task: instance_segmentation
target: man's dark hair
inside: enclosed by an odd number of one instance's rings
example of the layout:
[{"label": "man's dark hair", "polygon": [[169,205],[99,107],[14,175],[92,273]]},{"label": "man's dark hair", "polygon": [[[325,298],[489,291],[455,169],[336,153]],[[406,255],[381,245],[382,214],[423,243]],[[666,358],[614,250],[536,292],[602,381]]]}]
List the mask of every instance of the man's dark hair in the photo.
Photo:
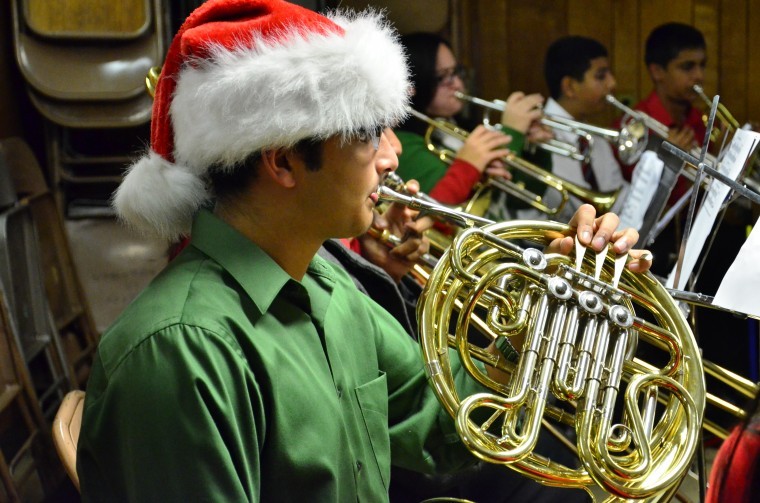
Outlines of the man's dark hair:
[{"label": "man's dark hair", "polygon": [[[224,167],[217,165],[211,167],[208,171],[207,177],[214,199],[218,201],[236,197],[244,192],[250,183],[257,176],[258,166],[262,154],[258,151],[249,155],[242,161],[230,167]],[[312,171],[318,171],[322,165],[322,152],[324,141],[320,139],[308,138],[298,142],[292,150],[302,155],[307,168]]]},{"label": "man's dark hair", "polygon": [[552,43],[547,51],[544,64],[544,72],[545,80],[552,98],[557,99],[561,97],[561,82],[564,77],[569,76],[578,81],[582,81],[585,73],[591,66],[591,60],[608,56],[607,49],[599,42],[591,38],[579,36],[565,36]]},{"label": "man's dark hair", "polygon": [[[439,46],[444,45],[451,49],[450,43],[440,36],[432,33],[417,32],[402,36],[400,40],[407,54],[412,83],[415,93],[411,100],[411,105],[413,109],[424,113],[434,98],[438,85],[438,81],[436,73],[436,63]],[[427,126],[421,127],[424,123],[415,118],[410,118],[398,128],[414,131],[422,127],[423,131]]]},{"label": "man's dark hair", "polygon": [[672,22],[661,25],[652,30],[647,38],[645,48],[645,61],[646,65],[655,64],[665,68],[669,62],[676,58],[681,51],[691,49],[705,49],[706,45],[705,40],[701,32],[692,26],[681,23]]}]

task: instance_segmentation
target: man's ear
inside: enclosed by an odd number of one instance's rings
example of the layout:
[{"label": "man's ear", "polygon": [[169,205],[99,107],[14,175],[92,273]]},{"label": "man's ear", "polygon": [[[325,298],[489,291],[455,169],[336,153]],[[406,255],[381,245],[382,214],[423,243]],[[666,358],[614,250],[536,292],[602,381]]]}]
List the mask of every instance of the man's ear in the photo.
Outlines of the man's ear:
[{"label": "man's ear", "polygon": [[269,177],[276,183],[285,188],[292,188],[295,184],[295,178],[293,175],[293,163],[295,159],[292,150],[283,148],[277,148],[279,149],[265,150],[261,152],[261,170],[263,175]]},{"label": "man's ear", "polygon": [[560,82],[560,88],[562,96],[569,98],[574,98],[576,95],[576,86],[579,82],[571,76],[564,76]]},{"label": "man's ear", "polygon": [[665,68],[660,65],[656,63],[650,63],[647,67],[651,78],[654,83],[658,83],[663,80],[666,72]]}]

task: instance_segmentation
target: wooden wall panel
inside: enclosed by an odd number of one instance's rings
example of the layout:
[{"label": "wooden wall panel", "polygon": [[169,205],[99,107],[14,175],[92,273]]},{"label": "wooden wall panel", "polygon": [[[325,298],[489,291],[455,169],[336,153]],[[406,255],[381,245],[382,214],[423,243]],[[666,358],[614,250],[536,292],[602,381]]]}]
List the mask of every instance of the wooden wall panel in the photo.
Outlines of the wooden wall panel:
[{"label": "wooden wall panel", "polygon": [[607,47],[611,47],[614,23],[613,18],[613,2],[610,0],[569,0],[567,8],[567,33],[595,38],[601,42]]},{"label": "wooden wall panel", "polygon": [[760,46],[760,5],[758,2],[749,0],[747,20],[748,20],[747,33],[748,31],[747,72],[747,109],[750,115],[736,115],[741,121],[752,120],[756,131],[760,126],[760,58],[757,57],[757,51]]},{"label": "wooden wall panel", "polygon": [[720,14],[719,37],[715,41],[719,48],[716,61],[708,61],[708,65],[718,68],[718,79],[714,87],[707,87],[707,91],[714,92],[718,89],[722,101],[733,114],[748,109],[748,67],[747,62],[751,60],[748,43],[749,26],[747,17],[748,5],[746,0],[721,0],[720,5]]},{"label": "wooden wall panel", "polygon": [[703,87],[710,96],[718,87],[718,78],[720,58],[719,53],[721,46],[719,20],[719,2],[715,0],[697,0],[694,2],[693,19],[693,25],[703,33],[706,41],[711,41],[706,48],[707,64],[705,71]]},{"label": "wooden wall panel", "polygon": [[610,52],[612,66],[617,82],[617,87],[615,93],[620,100],[626,103],[633,104],[640,95],[640,76],[642,68],[643,54],[643,44],[640,38],[640,26],[638,13],[639,9],[638,0],[616,3],[613,15],[613,37],[612,44],[607,48]]},{"label": "wooden wall panel", "polygon": [[464,61],[468,66],[476,71],[474,78],[475,88],[480,89],[479,93],[487,93],[483,96],[491,98],[502,96],[517,84],[513,81],[513,65],[505,63],[513,60],[514,55],[509,20],[515,18],[507,11],[508,5],[502,2],[494,2],[486,0],[479,0],[477,4],[478,14],[492,20],[488,27],[484,26],[479,30],[474,30],[475,39],[473,47],[472,61]]}]

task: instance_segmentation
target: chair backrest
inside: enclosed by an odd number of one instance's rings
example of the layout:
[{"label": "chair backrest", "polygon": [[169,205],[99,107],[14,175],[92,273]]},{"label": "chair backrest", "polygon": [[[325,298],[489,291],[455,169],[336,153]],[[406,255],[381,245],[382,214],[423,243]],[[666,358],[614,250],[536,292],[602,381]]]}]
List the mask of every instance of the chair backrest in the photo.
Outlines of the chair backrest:
[{"label": "chair backrest", "polygon": [[24,20],[31,30],[39,36],[57,39],[78,39],[119,40],[136,38],[142,35],[148,30],[152,20],[152,2],[148,0],[123,0],[116,2],[109,0],[61,0],[54,2],[47,0],[21,0]]},{"label": "chair backrest", "polygon": [[54,419],[52,431],[55,447],[67,473],[77,489],[80,489],[79,479],[76,469],[76,461],[77,447],[81,426],[85,395],[85,391],[75,390],[69,392],[64,398]]},{"label": "chair backrest", "polygon": [[49,306],[42,274],[39,244],[31,207],[19,204],[0,213],[0,279],[4,286],[19,350],[32,375],[33,381],[43,413],[47,418],[52,418],[66,392],[70,389],[74,374],[73,369],[66,360],[58,331]]},{"label": "chair backrest", "polygon": [[9,170],[12,186],[18,199],[28,196],[44,192],[49,189],[42,168],[28,143],[22,137],[9,137],[0,139],[0,155]]}]

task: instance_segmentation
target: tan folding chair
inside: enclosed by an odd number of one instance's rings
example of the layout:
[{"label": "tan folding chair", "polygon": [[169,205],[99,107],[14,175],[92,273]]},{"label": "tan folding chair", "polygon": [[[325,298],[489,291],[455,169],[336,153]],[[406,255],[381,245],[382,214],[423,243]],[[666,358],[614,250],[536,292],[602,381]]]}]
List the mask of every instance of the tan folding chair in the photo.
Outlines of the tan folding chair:
[{"label": "tan folding chair", "polygon": [[77,444],[81,426],[85,395],[84,391],[76,390],[68,393],[64,398],[53,422],[53,438],[56,449],[65,469],[76,488],[80,491],[80,485],[76,467]]}]

